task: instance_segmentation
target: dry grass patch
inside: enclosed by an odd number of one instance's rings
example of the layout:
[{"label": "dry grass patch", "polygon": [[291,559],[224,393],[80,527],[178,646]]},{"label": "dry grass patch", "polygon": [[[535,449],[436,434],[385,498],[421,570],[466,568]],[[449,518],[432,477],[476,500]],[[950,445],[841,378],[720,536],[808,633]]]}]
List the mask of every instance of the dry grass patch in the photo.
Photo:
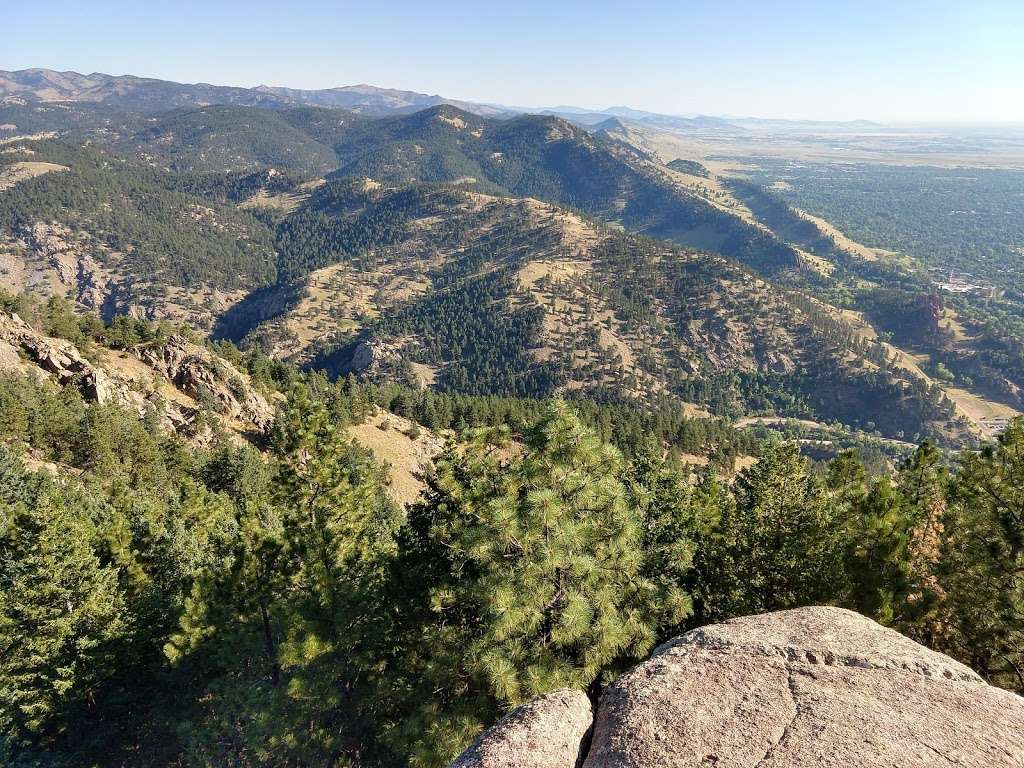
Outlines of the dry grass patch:
[{"label": "dry grass patch", "polygon": [[517,278],[521,286],[528,290],[533,290],[542,279],[547,278],[553,281],[567,280],[588,273],[591,269],[592,265],[590,261],[580,260],[568,260],[564,261],[544,260],[542,261],[531,261],[525,264],[517,273]]},{"label": "dry grass patch", "polygon": [[880,256],[895,255],[896,252],[878,248],[872,248],[862,244],[848,237],[826,220],[808,213],[800,209],[792,209],[802,218],[812,223],[826,236],[831,237],[839,248],[868,261],[877,261]]},{"label": "dry grass patch", "polygon": [[0,192],[10,189],[20,182],[52,172],[67,171],[67,166],[46,162],[22,161],[0,168]]},{"label": "dry grass patch", "polygon": [[467,123],[460,117],[453,115],[438,114],[437,119],[440,121],[461,130],[467,127]]},{"label": "dry grass patch", "polygon": [[57,132],[52,131],[40,132],[32,134],[21,135],[3,138],[0,138],[0,146],[10,144],[21,141],[41,141],[57,138]]},{"label": "dry grass patch", "polygon": [[801,260],[806,265],[817,272],[824,277],[830,277],[836,269],[835,265],[827,260],[795,246],[793,246]]},{"label": "dry grass patch", "polygon": [[417,500],[425,487],[424,476],[434,458],[443,449],[443,441],[438,435],[414,424],[410,420],[379,410],[375,415],[362,424],[350,427],[349,432],[355,442],[373,453],[377,460],[388,467],[390,479],[388,491],[394,500],[401,505],[411,504]]},{"label": "dry grass patch", "polygon": [[261,189],[237,206],[242,209],[255,208],[265,208],[279,211],[286,214],[295,210],[310,197],[314,191],[325,184],[327,180],[319,178],[299,184],[294,192],[269,195],[265,189]]},{"label": "dry grass patch", "polygon": [[973,419],[977,421],[982,421],[998,419],[1011,419],[1022,414],[1019,410],[1008,405],[986,399],[976,394],[960,388],[948,387],[946,391],[948,396],[952,399]]},{"label": "dry grass patch", "polygon": [[439,371],[438,367],[426,364],[413,362],[408,363],[416,379],[417,385],[422,389],[427,389],[436,382]]},{"label": "dry grass patch", "polygon": [[735,458],[734,471],[737,474],[757,464],[758,458],[753,456],[740,455]]}]

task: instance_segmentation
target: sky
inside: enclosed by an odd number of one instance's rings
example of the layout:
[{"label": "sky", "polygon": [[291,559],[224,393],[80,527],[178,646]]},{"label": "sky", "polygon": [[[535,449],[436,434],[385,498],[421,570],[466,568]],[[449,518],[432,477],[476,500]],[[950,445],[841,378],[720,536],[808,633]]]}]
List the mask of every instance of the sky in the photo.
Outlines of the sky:
[{"label": "sky", "polygon": [[448,98],[531,107],[572,105],[595,109],[619,104],[664,113],[842,120],[1024,122],[1024,0],[815,0],[677,0],[673,2],[548,0],[420,2],[246,1],[108,2],[0,0],[4,30],[0,53],[0,70],[36,67],[246,86],[263,84],[315,89],[361,83],[440,94]]}]

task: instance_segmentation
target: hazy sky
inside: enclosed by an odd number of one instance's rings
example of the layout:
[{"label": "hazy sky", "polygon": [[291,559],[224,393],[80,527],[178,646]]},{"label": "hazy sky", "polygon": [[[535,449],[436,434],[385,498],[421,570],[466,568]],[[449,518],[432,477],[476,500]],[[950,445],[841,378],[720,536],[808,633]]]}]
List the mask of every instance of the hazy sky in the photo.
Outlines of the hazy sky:
[{"label": "hazy sky", "polygon": [[623,2],[536,0],[453,2],[281,2],[193,2],[10,0],[4,3],[0,69],[43,67],[250,86],[262,83],[311,88],[363,83],[437,93],[447,97],[528,106],[571,104],[593,108],[623,104],[652,111],[827,119],[1000,120],[1024,121],[1024,0],[836,0]]}]

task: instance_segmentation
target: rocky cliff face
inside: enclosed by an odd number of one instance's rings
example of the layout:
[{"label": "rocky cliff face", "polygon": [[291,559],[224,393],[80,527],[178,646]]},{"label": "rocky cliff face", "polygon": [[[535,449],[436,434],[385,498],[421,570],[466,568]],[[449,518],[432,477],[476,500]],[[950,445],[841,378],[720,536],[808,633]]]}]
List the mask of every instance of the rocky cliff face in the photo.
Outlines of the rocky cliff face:
[{"label": "rocky cliff face", "polygon": [[251,425],[260,431],[267,429],[273,420],[274,410],[263,397],[248,387],[244,376],[231,364],[179,336],[171,336],[165,344],[157,346],[140,346],[134,351],[137,357],[171,382],[179,389],[197,400],[209,399],[216,407],[216,411],[228,417]]},{"label": "rocky cliff face", "polygon": [[[801,768],[813,766],[901,767],[1019,768],[1024,765],[1024,698],[989,686],[967,667],[852,612],[836,608],[814,607],[741,618],[692,631],[660,647],[650,659],[628,672],[605,691],[589,734],[580,736],[576,749],[559,750],[557,760],[547,745],[580,733],[580,722],[541,697],[500,721],[452,765],[461,768],[514,768],[540,765],[591,768]],[[579,692],[557,692],[559,702],[580,699]]]},{"label": "rocky cliff face", "polygon": [[60,385],[75,385],[86,399],[103,403],[112,399],[114,388],[108,376],[86,359],[71,342],[61,339],[42,336],[17,315],[0,315],[0,369],[8,370],[29,371],[35,366],[42,373],[51,375]]},{"label": "rocky cliff face", "polygon": [[213,433],[199,416],[204,407],[219,415],[228,429],[238,432],[264,432],[273,421],[274,407],[251,387],[247,377],[228,362],[180,336],[171,336],[164,344],[145,344],[119,354],[109,350],[97,350],[96,360],[89,359],[70,341],[42,334],[19,317],[0,313],[0,369],[49,377],[61,385],[76,387],[87,401],[103,403],[117,403],[142,416],[155,409],[164,428],[199,443],[208,442]]}]

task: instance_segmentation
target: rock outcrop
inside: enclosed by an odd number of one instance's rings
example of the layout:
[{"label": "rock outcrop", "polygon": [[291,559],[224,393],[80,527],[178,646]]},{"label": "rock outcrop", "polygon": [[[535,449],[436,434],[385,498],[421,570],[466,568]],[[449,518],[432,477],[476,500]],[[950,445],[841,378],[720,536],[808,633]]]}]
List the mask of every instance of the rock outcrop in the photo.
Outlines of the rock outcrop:
[{"label": "rock outcrop", "polygon": [[349,360],[343,367],[343,373],[353,372],[371,375],[380,374],[382,370],[399,363],[402,359],[402,353],[400,347],[396,344],[374,340],[361,341],[355,348]]},{"label": "rock outcrop", "polygon": [[0,341],[5,349],[1,356],[5,362],[3,368],[25,370],[18,357],[18,350],[22,352],[46,373],[50,374],[62,385],[75,385],[87,399],[103,403],[111,399],[112,387],[109,379],[104,372],[85,359],[73,343],[66,340],[42,336],[15,314],[0,317]]},{"label": "rock outcrop", "polygon": [[[812,766],[856,766],[860,768],[908,768],[914,766],[958,766],[962,768],[1024,768],[1024,698],[990,686],[966,666],[922,646],[849,610],[814,607],[741,618],[694,630],[658,648],[651,658],[620,678],[603,693],[582,768],[808,768]],[[500,763],[507,767],[537,765],[530,752],[519,748],[519,761]],[[497,726],[480,738],[499,751],[501,735]],[[567,758],[560,766],[573,768],[575,761]]]},{"label": "rock outcrop", "polygon": [[110,350],[97,350],[99,362],[87,359],[72,341],[42,334],[17,315],[0,313],[0,370],[51,378],[61,385],[75,387],[87,401],[102,403],[117,403],[142,416],[155,411],[164,428],[198,444],[207,444],[215,436],[209,425],[198,418],[204,406],[209,406],[239,431],[260,433],[270,427],[274,416],[273,406],[251,386],[246,377],[228,362],[179,336],[172,336],[163,344],[145,344],[132,348],[134,365],[129,365],[129,352],[117,353]]},{"label": "rock outcrop", "polygon": [[562,768],[575,766],[582,761],[583,750],[592,720],[592,712],[589,698],[581,691],[561,689],[539,697],[512,712],[489,729],[452,764],[451,768],[514,768],[528,765],[532,768]]},{"label": "rock outcrop", "polygon": [[151,346],[138,346],[134,351],[137,357],[190,396],[198,400],[211,399],[216,405],[216,410],[227,417],[251,424],[259,430],[265,430],[272,423],[274,411],[265,398],[248,387],[239,371],[226,361],[214,357],[203,348],[189,342],[181,336],[171,335],[164,344]]},{"label": "rock outcrop", "polygon": [[91,254],[107,250],[92,238],[81,233],[76,234],[67,226],[54,222],[37,222],[22,231],[23,241],[26,248],[25,263],[30,272],[27,277],[29,284],[45,293],[64,294],[69,287],[74,293],[76,302],[85,307],[97,310],[107,302],[115,287],[110,281],[110,275]]}]

